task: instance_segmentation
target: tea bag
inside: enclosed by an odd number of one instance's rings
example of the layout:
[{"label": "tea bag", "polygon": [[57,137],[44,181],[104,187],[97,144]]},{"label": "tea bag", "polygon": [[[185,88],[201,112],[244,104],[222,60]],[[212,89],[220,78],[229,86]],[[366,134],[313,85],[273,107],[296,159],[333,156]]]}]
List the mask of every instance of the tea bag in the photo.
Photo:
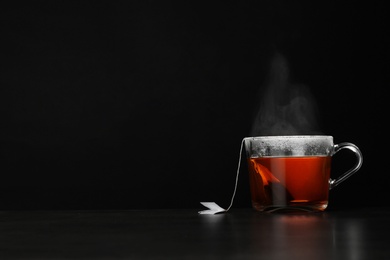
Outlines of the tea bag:
[{"label": "tea bag", "polygon": [[214,202],[200,202],[201,204],[207,208],[208,208],[208,210],[204,210],[197,212],[200,214],[209,214],[213,215],[218,213],[227,212],[232,207],[237,188],[239,173],[240,168],[241,164],[241,161],[243,146],[245,139],[246,138],[244,138],[241,143],[240,151],[239,156],[238,165],[236,175],[235,185],[233,193],[229,207],[226,209],[223,208]]}]

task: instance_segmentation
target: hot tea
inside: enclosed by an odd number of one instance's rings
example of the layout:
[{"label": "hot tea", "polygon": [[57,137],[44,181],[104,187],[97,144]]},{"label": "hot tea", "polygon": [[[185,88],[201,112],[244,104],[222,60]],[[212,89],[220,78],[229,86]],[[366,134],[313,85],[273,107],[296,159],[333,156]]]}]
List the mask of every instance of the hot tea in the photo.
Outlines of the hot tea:
[{"label": "hot tea", "polygon": [[[363,159],[362,154],[357,146],[348,142],[333,144],[333,136],[319,135],[291,135],[287,136],[261,136],[244,138],[241,144],[240,155],[236,178],[236,184],[230,204],[227,209],[222,208],[213,202],[201,202],[208,210],[201,211],[200,214],[214,214],[227,211],[231,208],[236,191],[241,159],[241,153],[244,146],[247,154],[251,195],[253,208],[262,212],[286,211],[291,212],[310,211],[323,211],[327,208],[329,191],[343,182],[359,170],[362,165]],[[344,149],[355,153],[356,161],[354,165],[335,179],[331,179],[331,162],[333,155]]]},{"label": "hot tea", "polygon": [[328,204],[328,199],[329,183],[331,163],[331,156],[316,156],[278,157],[270,156],[268,157],[249,158],[248,162],[250,178],[250,185],[253,207],[258,210],[263,211],[270,211],[281,208],[290,209],[306,209],[321,211],[325,210]]}]

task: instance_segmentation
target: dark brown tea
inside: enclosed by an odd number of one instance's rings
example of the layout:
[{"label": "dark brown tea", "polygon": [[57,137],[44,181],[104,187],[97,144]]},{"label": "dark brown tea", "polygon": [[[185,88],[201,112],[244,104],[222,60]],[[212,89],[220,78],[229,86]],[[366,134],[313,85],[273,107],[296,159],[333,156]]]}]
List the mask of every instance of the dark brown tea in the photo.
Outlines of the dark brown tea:
[{"label": "dark brown tea", "polygon": [[329,183],[331,163],[331,156],[306,156],[304,157],[270,157],[248,158],[250,187],[253,207],[257,210],[262,211],[270,211],[282,209],[291,210],[295,210],[321,211],[325,210],[328,204]]}]

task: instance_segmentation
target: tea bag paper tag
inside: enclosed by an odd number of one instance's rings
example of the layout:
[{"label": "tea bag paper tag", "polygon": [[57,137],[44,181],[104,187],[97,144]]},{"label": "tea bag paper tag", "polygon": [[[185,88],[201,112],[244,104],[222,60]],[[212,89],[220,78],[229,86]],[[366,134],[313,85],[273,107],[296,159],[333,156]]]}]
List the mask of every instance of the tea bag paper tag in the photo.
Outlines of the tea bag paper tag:
[{"label": "tea bag paper tag", "polygon": [[244,138],[241,143],[240,151],[239,156],[238,166],[236,176],[235,185],[233,193],[229,207],[226,209],[223,208],[218,205],[214,202],[200,202],[201,204],[207,208],[208,208],[208,210],[204,210],[197,212],[200,214],[207,214],[212,215],[223,212],[226,212],[232,207],[237,188],[239,173],[241,162],[242,153],[244,141],[245,141],[245,138]]},{"label": "tea bag paper tag", "polygon": [[200,214],[208,214],[213,215],[222,212],[226,211],[226,210],[218,205],[214,202],[200,202],[201,204],[207,208],[208,208],[208,210],[204,210],[197,212]]}]

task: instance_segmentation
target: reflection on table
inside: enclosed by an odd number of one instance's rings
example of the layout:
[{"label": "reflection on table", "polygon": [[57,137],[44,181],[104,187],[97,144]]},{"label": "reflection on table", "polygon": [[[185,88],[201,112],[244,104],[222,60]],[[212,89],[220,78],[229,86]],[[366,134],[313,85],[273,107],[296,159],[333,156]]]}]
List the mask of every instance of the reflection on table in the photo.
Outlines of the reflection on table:
[{"label": "reflection on table", "polygon": [[364,208],[360,209],[350,209],[332,210],[321,213],[289,214],[260,213],[250,209],[233,209],[226,214],[210,215],[197,215],[198,209],[105,211],[0,211],[0,259],[115,259],[119,258],[142,259],[220,259],[344,259],[386,259],[390,254],[389,240],[390,224],[390,208]]}]

